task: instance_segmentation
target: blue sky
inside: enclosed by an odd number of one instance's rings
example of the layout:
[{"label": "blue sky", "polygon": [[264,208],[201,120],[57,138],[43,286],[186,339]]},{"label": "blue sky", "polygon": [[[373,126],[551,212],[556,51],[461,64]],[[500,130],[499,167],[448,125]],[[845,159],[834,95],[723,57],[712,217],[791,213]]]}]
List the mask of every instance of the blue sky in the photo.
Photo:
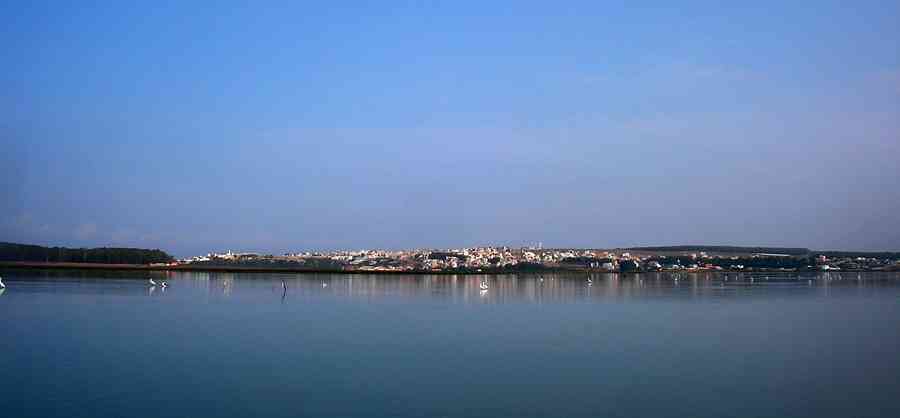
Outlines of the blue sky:
[{"label": "blue sky", "polygon": [[0,72],[0,140],[5,151],[0,158],[0,240],[56,245],[160,247],[179,256],[226,249],[282,252],[294,249],[448,247],[492,244],[601,247],[692,243],[802,246],[825,249],[900,250],[900,2],[769,2],[724,6],[714,2],[616,4],[601,2],[445,2],[439,5],[393,2],[222,2],[5,2],[0,8],[4,71]]}]

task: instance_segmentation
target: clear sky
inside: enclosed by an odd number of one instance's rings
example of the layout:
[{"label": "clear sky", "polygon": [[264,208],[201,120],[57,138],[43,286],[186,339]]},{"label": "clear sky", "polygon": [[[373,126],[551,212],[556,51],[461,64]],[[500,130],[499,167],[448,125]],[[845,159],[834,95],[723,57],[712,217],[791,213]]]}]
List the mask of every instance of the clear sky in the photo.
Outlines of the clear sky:
[{"label": "clear sky", "polygon": [[59,245],[159,247],[179,256],[226,249],[282,252],[297,249],[447,247],[479,245],[527,245],[597,247],[679,244],[785,245],[827,249],[900,250],[900,2],[710,2],[491,2],[460,1],[428,2],[3,2],[0,6],[0,113],[0,191],[0,241]]}]

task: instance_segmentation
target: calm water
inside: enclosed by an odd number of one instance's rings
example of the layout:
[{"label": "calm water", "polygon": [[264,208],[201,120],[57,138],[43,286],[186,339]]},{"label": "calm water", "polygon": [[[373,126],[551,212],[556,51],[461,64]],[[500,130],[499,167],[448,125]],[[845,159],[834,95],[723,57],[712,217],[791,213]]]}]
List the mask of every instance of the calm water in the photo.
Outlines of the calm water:
[{"label": "calm water", "polygon": [[[478,276],[403,276],[248,274],[48,273],[9,270],[0,272],[8,287],[0,296],[0,416],[11,417],[385,416],[460,417],[533,416],[851,417],[900,416],[900,275],[864,274],[728,278],[718,275],[686,275],[594,276],[592,285],[582,276],[498,276],[486,277],[491,289],[480,293]],[[147,277],[168,278],[169,289],[148,288]]]}]

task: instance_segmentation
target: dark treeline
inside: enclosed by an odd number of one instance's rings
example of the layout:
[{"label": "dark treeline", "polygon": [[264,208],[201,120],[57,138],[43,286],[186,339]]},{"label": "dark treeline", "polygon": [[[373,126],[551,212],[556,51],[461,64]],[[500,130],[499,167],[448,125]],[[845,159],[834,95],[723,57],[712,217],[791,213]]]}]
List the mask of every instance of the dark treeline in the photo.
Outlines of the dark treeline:
[{"label": "dark treeline", "polygon": [[575,257],[567,257],[560,260],[560,264],[578,264],[589,265],[595,263],[601,262],[601,259],[593,257],[581,256]]},{"label": "dark treeline", "polygon": [[170,255],[158,249],[120,248],[80,248],[48,247],[10,243],[0,243],[0,261],[51,262],[95,263],[118,264],[139,264],[166,263],[175,260]]},{"label": "dark treeline", "polygon": [[234,260],[216,259],[205,261],[192,262],[190,266],[200,267],[204,266],[221,267],[258,268],[304,269],[315,270],[333,270],[338,271],[343,269],[343,264],[325,257],[317,258],[309,258],[302,261],[278,259],[267,257],[263,257],[255,258],[242,258]]},{"label": "dark treeline", "polygon": [[816,260],[812,257],[739,257],[735,259],[727,257],[715,257],[704,259],[694,259],[688,256],[673,256],[669,257],[655,257],[646,261],[658,261],[663,267],[673,265],[688,266],[701,264],[718,266],[727,269],[740,265],[745,268],[760,269],[795,269],[799,270],[814,269],[816,265]]},{"label": "dark treeline", "polygon": [[717,253],[736,253],[734,254],[751,253],[783,254],[790,255],[806,255],[811,252],[808,248],[763,247],[722,246],[702,246],[683,245],[679,246],[664,246],[642,247],[636,247],[626,248],[626,250],[639,251],[668,252],[685,252],[687,251]]},{"label": "dark treeline", "polygon": [[460,260],[466,260],[467,256],[463,254],[460,254],[452,252],[448,252],[434,251],[429,254],[428,259],[441,260],[446,260],[449,258],[456,258]]},{"label": "dark treeline", "polygon": [[811,257],[742,257],[736,260],[728,258],[722,258],[716,257],[709,260],[704,260],[705,263],[721,267],[725,269],[735,265],[741,265],[746,268],[755,269],[795,269],[800,270],[815,269],[816,265],[816,260]]},{"label": "dark treeline", "polygon": [[832,257],[839,258],[843,257],[852,258],[862,257],[865,258],[888,259],[900,259],[900,252],[870,252],[848,251],[815,251],[815,255],[823,255],[830,258]]}]

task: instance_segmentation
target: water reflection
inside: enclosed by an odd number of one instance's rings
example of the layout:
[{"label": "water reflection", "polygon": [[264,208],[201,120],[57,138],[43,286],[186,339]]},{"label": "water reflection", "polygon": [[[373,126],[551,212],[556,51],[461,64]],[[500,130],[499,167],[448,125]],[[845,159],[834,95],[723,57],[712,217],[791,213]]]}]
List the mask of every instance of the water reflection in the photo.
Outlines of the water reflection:
[{"label": "water reflection", "polygon": [[[377,298],[424,298],[443,299],[458,303],[560,303],[584,301],[623,300],[642,298],[696,298],[751,297],[764,295],[774,290],[799,295],[828,293],[831,287],[852,288],[894,287],[900,285],[900,273],[836,273],[831,272],[800,274],[746,273],[661,273],[619,274],[614,273],[515,275],[414,275],[245,273],[211,272],[118,272],[40,271],[8,271],[3,273],[16,292],[64,292],[94,294],[132,294],[140,292],[148,296],[162,296],[167,292],[178,298],[228,299],[233,297],[278,300],[284,303],[307,298],[335,298],[357,300]],[[169,288],[145,285],[151,279],[168,283]]]},{"label": "water reflection", "polygon": [[[373,410],[395,417],[410,409],[415,416],[466,416],[468,411],[488,411],[473,416],[660,416],[660,404],[679,416],[785,416],[875,416],[883,415],[897,404],[887,393],[896,386],[900,281],[899,274],[670,274],[416,275],[279,274],[190,272],[153,276],[139,272],[0,271],[8,287],[0,299],[0,317],[5,321],[0,386],[4,416],[62,416],[73,410],[92,416],[147,416],[144,400],[150,395],[156,416],[179,416],[198,407],[199,413],[235,416],[258,414],[277,416],[369,416]],[[168,290],[148,286],[149,278],[168,281]],[[112,388],[94,383],[124,380],[130,383]],[[703,405],[707,413],[696,414],[696,405]],[[197,407],[197,399],[216,399]]]},{"label": "water reflection", "polygon": [[732,274],[728,276],[720,274],[649,273],[628,275],[614,274],[577,275],[573,274],[518,275],[370,275],[310,274],[210,273],[210,277],[186,275],[178,280],[182,287],[205,288],[209,295],[249,297],[267,289],[283,303],[298,299],[320,297],[358,299],[428,297],[463,303],[496,303],[519,302],[546,303],[599,300],[621,300],[652,297],[681,297],[698,298],[764,295],[769,290],[775,289],[801,292],[824,291],[830,286],[862,287],[897,286],[898,274],[853,274],[853,280],[833,275],[772,275],[764,276]]}]

